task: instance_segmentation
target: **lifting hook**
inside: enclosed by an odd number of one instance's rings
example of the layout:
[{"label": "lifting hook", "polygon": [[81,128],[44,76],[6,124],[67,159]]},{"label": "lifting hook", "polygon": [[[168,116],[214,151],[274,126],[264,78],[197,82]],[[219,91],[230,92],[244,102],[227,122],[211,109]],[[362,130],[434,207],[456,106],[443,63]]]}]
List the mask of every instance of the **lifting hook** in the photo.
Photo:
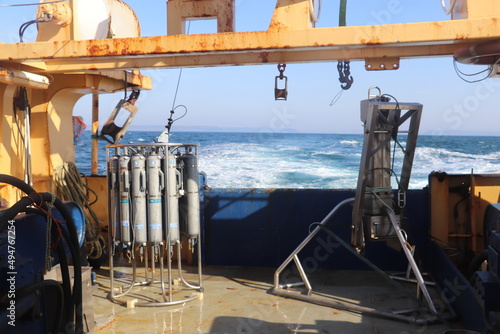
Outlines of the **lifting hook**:
[{"label": "lifting hook", "polygon": [[352,85],[354,81],[354,80],[350,73],[350,63],[349,59],[344,61],[339,61],[337,67],[339,74],[339,80],[341,84],[341,88],[344,90],[349,90]]}]

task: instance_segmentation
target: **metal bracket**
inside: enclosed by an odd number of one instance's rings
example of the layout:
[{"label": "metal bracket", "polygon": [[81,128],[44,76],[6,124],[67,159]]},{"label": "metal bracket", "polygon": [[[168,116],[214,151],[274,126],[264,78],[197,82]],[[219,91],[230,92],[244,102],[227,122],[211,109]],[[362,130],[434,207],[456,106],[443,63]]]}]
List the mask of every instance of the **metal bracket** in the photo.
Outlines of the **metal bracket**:
[{"label": "metal bracket", "polygon": [[395,70],[399,69],[400,65],[400,58],[374,58],[370,59],[366,59],[365,62],[365,69],[369,71],[382,70]]}]

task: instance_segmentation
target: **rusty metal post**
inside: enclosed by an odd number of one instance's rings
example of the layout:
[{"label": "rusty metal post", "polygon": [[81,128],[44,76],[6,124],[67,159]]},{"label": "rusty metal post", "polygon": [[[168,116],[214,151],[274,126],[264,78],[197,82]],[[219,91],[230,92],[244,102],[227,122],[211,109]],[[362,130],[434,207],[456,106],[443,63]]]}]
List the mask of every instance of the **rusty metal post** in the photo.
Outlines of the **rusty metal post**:
[{"label": "rusty metal post", "polygon": [[98,175],[98,160],[99,142],[98,138],[99,118],[99,96],[97,92],[93,92],[92,95],[92,139],[91,162],[91,175]]}]

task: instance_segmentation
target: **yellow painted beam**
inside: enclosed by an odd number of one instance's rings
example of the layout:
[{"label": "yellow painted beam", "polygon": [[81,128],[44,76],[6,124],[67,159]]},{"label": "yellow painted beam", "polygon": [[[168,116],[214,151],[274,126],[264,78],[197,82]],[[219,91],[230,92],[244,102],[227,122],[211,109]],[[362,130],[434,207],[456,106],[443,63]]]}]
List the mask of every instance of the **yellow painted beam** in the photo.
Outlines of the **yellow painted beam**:
[{"label": "yellow painted beam", "polygon": [[381,47],[374,47],[369,50],[353,49],[349,52],[349,58],[344,50],[335,50],[295,51],[264,51],[247,53],[199,55],[165,56],[148,57],[144,58],[136,57],[129,57],[97,58],[90,62],[75,63],[74,59],[56,60],[48,64],[47,71],[52,73],[63,72],[69,72],[77,70],[89,73],[95,73],[94,68],[112,69],[153,68],[207,67],[214,66],[249,65],[288,63],[330,62],[342,59],[361,60],[365,59],[390,61],[401,58],[407,58],[452,55],[455,49],[470,43],[458,43],[436,46],[431,49],[427,46],[411,46],[397,50],[393,48]]},{"label": "yellow painted beam", "polygon": [[7,64],[34,61],[45,61],[48,72],[63,72],[96,71],[108,69],[176,67],[183,66],[194,67],[203,66],[240,65],[274,62],[308,62],[347,59],[356,60],[378,58],[443,56],[452,54],[455,50],[465,45],[491,40],[500,39],[500,20],[494,17],[460,20],[345,27],[323,28],[314,28],[299,30],[271,30],[267,31],[146,37],[135,38],[45,42],[17,44],[0,44],[0,63]]},{"label": "yellow painted beam", "polygon": [[23,71],[16,70],[5,68],[0,67],[0,83],[23,86],[25,87],[39,89],[47,89],[49,85],[49,80],[47,77]]}]

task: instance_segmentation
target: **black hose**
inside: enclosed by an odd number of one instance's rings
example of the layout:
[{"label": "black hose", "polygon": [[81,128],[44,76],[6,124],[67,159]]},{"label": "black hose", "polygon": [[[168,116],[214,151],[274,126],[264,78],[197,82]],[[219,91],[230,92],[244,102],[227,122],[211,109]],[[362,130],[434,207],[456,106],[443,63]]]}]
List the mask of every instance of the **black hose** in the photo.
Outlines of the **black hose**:
[{"label": "black hose", "polygon": [[[19,189],[28,195],[37,192],[33,188],[21,180],[12,176],[4,174],[0,174],[0,183],[4,183],[9,184]],[[9,219],[4,219],[4,215],[7,210],[1,212],[0,221],[0,232],[7,228],[8,222]],[[22,208],[23,206],[19,201],[13,205],[17,208]],[[32,203],[28,203],[23,207],[25,207]],[[12,209],[12,207],[9,209],[8,210]],[[16,210],[11,211],[15,212]],[[17,211],[20,212],[21,210]]]},{"label": "black hose", "polygon": [[19,179],[9,175],[4,174],[0,174],[0,183],[6,183],[16,187],[25,193],[28,194],[36,192],[33,188],[24,182]]},{"label": "black hose", "polygon": [[481,270],[480,266],[481,267],[482,263],[488,259],[488,251],[485,249],[476,255],[471,262],[468,268],[467,275],[467,277],[472,284],[472,279],[475,272]]},{"label": "black hose", "polygon": [[69,235],[68,245],[72,244],[74,247],[69,246],[72,255],[74,270],[74,277],[73,294],[75,309],[75,326],[76,324],[75,333],[83,333],[83,329],[82,288],[82,272],[81,268],[80,255],[78,251],[79,247],[78,238],[74,221],[71,215],[61,200],[55,197],[54,205],[59,211],[66,221],[67,228]]},{"label": "black hose", "polygon": [[18,213],[23,212],[26,207],[32,204],[33,204],[33,197],[32,199],[33,194],[30,195],[26,197],[24,197],[13,205],[13,206],[8,209],[5,210],[0,213],[0,232],[3,232],[7,227],[10,220],[14,219],[17,215]]},{"label": "black hose", "polygon": [[[78,239],[76,231],[76,227],[73,218],[64,205],[59,199],[53,197],[53,195],[48,193],[33,193],[24,197],[10,208],[2,212],[0,219],[0,231],[7,227],[8,221],[14,218],[19,212],[23,212],[28,205],[35,204],[41,206],[43,202],[50,202],[54,201],[54,205],[65,219],[69,236],[63,228],[63,235],[67,241],[68,246],[70,250],[74,268],[74,278],[73,293],[69,293],[70,299],[69,305],[74,305],[74,312],[68,312],[67,317],[67,321],[72,323],[75,318],[75,330],[78,334],[83,331],[83,318],[81,306],[82,306],[82,285],[81,268],[78,243]],[[62,253],[58,252],[61,258],[64,258],[62,267],[62,271],[69,284],[69,273],[67,267],[67,263],[64,267],[65,258],[65,253],[63,248]]]},{"label": "black hose", "polygon": [[[64,310],[70,310],[74,302],[72,298],[71,284],[68,261],[67,261],[65,248],[63,243],[59,242],[56,248],[57,255],[58,255],[62,278],[62,284],[63,298]],[[44,217],[47,215],[44,212],[38,209],[30,208],[26,208],[24,212],[32,214],[36,214]],[[72,321],[72,317],[71,312],[66,311],[66,321],[68,322]],[[62,236],[67,240],[69,240],[69,237],[65,229],[61,229],[64,235]],[[52,226],[52,233],[58,233],[57,227],[54,223]]]},{"label": "black hose", "polygon": [[8,175],[0,174],[0,182],[10,184],[18,188],[29,195],[21,199],[10,208],[2,212],[0,218],[0,232],[7,228],[9,219],[10,221],[20,212],[28,206],[32,204],[43,205],[43,202],[54,202],[54,205],[59,211],[65,220],[69,234],[69,237],[63,232],[71,253],[74,269],[74,280],[73,293],[71,297],[74,307],[74,313],[70,317],[75,319],[75,333],[83,333],[82,295],[82,285],[81,266],[79,252],[79,243],[75,224],[73,218],[60,199],[54,198],[52,194],[46,193],[36,193],[33,188],[28,185],[24,182],[18,179]]}]

